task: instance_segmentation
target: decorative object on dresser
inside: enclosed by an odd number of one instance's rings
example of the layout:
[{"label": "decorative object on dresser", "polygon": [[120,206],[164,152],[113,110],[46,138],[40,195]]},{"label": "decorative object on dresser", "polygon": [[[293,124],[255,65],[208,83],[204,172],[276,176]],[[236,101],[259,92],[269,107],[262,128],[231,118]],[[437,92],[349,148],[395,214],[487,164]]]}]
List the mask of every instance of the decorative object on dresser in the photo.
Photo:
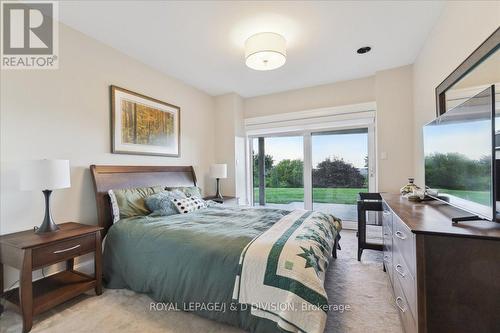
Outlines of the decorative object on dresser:
[{"label": "decorative object on dresser", "polygon": [[227,177],[227,164],[214,164],[210,166],[210,175],[212,178],[216,178],[217,186],[215,197],[215,198],[211,200],[221,202],[225,201],[220,191],[220,179],[228,178]]},{"label": "decorative object on dresser", "polygon": [[228,196],[224,196],[222,201],[217,197],[213,196],[209,196],[202,199],[209,201],[207,200],[211,200],[217,202],[226,206],[238,206],[239,204],[239,199],[238,197]]},{"label": "decorative object on dresser", "polygon": [[398,194],[390,194],[382,193],[384,211],[383,215],[384,269],[388,273],[394,292],[395,304],[399,309],[405,332],[500,332],[500,316],[499,312],[500,286],[497,279],[500,275],[500,224],[484,221],[464,222],[459,225],[450,225],[450,219],[465,214],[461,210],[438,200],[419,203],[410,201]]},{"label": "decorative object on dresser", "polygon": [[156,155],[164,156],[180,157],[180,107],[143,95],[121,88],[115,86],[111,86],[111,125],[112,153],[129,154]]},{"label": "decorative object on dresser", "polygon": [[68,160],[45,160],[38,160],[30,161],[22,168],[21,175],[21,180],[20,184],[21,190],[28,191],[33,191],[38,190],[43,192],[45,199],[45,215],[42,224],[36,229],[36,233],[44,233],[57,231],[59,228],[54,222],[51,214],[50,199],[52,190],[66,188],[70,187],[70,169]]},{"label": "decorative object on dresser", "polygon": [[[23,325],[23,332],[30,332],[34,316],[89,290],[93,288],[98,296],[102,293],[101,282],[102,278],[101,257],[101,227],[70,222],[61,224],[59,232],[55,233],[35,234],[30,230],[0,236],[0,291],[4,291],[3,278],[3,265],[7,265],[20,270],[19,283],[20,287],[6,291],[2,296],[8,301],[13,303],[21,313]],[[95,275],[91,276],[74,270],[74,258],[94,251],[94,263]],[[66,270],[32,282],[32,271],[66,260]]]}]

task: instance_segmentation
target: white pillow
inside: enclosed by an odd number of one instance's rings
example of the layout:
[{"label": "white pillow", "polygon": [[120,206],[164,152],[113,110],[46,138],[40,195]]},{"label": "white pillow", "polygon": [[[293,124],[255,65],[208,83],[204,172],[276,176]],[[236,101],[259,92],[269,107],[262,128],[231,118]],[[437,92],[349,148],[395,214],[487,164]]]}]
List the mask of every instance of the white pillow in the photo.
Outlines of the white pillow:
[{"label": "white pillow", "polygon": [[116,223],[120,218],[120,214],[119,207],[117,202],[116,197],[113,191],[114,190],[109,190],[108,193],[110,200],[112,211],[113,219],[113,223]]},{"label": "white pillow", "polygon": [[184,214],[192,212],[207,207],[207,203],[202,199],[197,197],[188,197],[186,198],[179,199],[177,198],[170,199],[178,211],[179,213]]}]

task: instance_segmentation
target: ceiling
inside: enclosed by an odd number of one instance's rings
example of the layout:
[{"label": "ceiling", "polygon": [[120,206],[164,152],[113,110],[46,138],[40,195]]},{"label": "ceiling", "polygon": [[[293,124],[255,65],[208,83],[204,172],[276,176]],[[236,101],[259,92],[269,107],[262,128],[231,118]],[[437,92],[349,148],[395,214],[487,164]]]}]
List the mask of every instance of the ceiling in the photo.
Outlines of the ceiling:
[{"label": "ceiling", "polygon": [[[60,18],[62,22],[150,66],[212,95],[234,92],[244,97],[249,97],[369,76],[377,71],[413,63],[424,42],[444,7],[444,2],[426,1],[316,1],[299,2],[277,1],[217,1],[185,2],[146,1],[69,1],[60,3]],[[275,71],[260,72],[246,68],[244,58],[244,41],[253,33],[271,31],[284,35],[287,40],[287,63]],[[372,46],[372,52],[359,56],[355,50],[366,45]]]}]

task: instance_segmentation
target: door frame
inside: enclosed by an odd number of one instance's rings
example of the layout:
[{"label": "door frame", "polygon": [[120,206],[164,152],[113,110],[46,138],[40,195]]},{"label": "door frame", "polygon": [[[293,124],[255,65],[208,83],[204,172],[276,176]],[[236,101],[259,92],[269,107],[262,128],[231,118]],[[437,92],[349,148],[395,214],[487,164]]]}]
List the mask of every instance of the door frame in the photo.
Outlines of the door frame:
[{"label": "door frame", "polygon": [[248,150],[249,170],[247,179],[249,192],[248,190],[249,205],[254,206],[253,179],[253,139],[260,137],[274,137],[303,136],[303,160],[304,166],[303,175],[304,197],[304,208],[311,211],[313,207],[312,184],[312,134],[322,132],[330,132],[338,130],[355,129],[366,128],[368,132],[368,190],[372,192],[377,192],[377,180],[378,176],[376,164],[376,127],[375,122],[370,124],[334,127],[324,127],[319,130],[277,132],[272,134],[248,135],[247,140],[249,149]]}]

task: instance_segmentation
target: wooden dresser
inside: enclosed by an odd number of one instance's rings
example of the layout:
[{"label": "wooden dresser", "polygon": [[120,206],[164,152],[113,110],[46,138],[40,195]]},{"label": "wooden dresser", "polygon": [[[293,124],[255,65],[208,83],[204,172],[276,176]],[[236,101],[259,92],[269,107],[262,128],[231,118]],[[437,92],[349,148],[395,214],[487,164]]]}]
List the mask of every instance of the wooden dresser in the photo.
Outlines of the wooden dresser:
[{"label": "wooden dresser", "polygon": [[458,209],[437,201],[429,201],[422,203],[415,203],[395,194],[382,194],[384,212],[383,210],[384,269],[388,274],[394,293],[394,301],[399,310],[401,319],[406,332],[500,332],[500,223],[473,221],[452,225],[451,217],[470,215]]}]

